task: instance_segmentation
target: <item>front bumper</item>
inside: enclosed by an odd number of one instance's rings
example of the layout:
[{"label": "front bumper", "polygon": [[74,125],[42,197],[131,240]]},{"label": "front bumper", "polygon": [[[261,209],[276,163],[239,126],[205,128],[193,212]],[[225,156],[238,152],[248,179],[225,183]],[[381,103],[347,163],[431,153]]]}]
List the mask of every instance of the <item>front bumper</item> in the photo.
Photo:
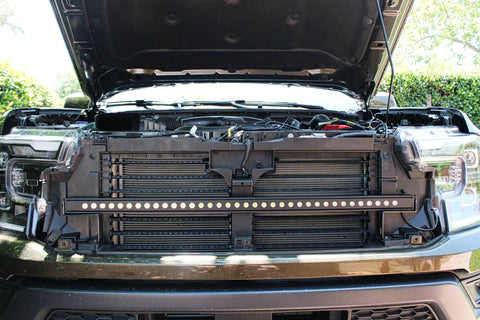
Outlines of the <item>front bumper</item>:
[{"label": "front bumper", "polygon": [[[8,286],[0,282],[0,291],[3,297],[10,297],[3,310],[3,319],[22,319],[41,320],[68,319],[68,314],[74,319],[87,319],[82,314],[97,314],[97,319],[169,319],[166,315],[173,315],[210,316],[206,319],[224,320],[229,319],[255,319],[262,320],[281,319],[281,315],[302,313],[304,317],[292,318],[287,319],[318,319],[306,317],[312,312],[337,312],[338,319],[371,319],[368,314],[376,313],[384,316],[373,319],[389,319],[417,319],[460,320],[480,319],[480,310],[474,308],[458,279],[451,273],[439,273],[420,275],[380,277],[361,277],[324,280],[266,281],[206,281],[202,282],[174,281],[104,281],[72,280],[68,281],[26,280],[16,287]],[[415,310],[424,312],[413,317]],[[399,315],[392,315],[396,310],[401,310]],[[431,317],[424,311],[431,312]],[[186,316],[180,319],[191,319]],[[115,314],[122,314],[116,318]],[[362,314],[367,318],[360,318]]]},{"label": "front bumper", "polygon": [[[337,312],[340,320],[375,319],[356,317],[355,309],[368,314],[390,308],[409,314],[417,311],[408,308],[429,308],[436,318],[417,318],[422,319],[448,319],[459,320],[480,319],[480,276],[470,277],[472,251],[477,250],[480,242],[480,231],[476,228],[446,236],[429,246],[371,252],[303,253],[265,255],[242,253],[227,255],[170,255],[122,253],[111,254],[73,253],[60,253],[34,241],[25,240],[20,233],[0,233],[0,279],[0,315],[0,319],[37,319],[41,320],[74,319],[90,319],[90,313],[85,318],[78,314],[84,311],[100,314],[96,319],[118,319],[104,314],[121,313],[119,320],[168,319],[165,314],[179,314],[210,315],[209,320],[237,320],[256,319],[261,320],[298,319],[278,316],[284,313],[300,312]],[[461,281],[456,275],[463,274]]]},{"label": "front bumper", "polygon": [[124,252],[112,253],[61,253],[34,241],[25,240],[21,233],[0,233],[0,278],[19,276],[61,279],[65,278],[92,279],[155,280],[248,280],[327,278],[334,277],[403,274],[426,272],[437,272],[457,270],[475,271],[478,267],[478,261],[472,270],[472,252],[479,249],[480,239],[480,227],[445,236],[434,243],[424,247],[414,246],[402,249],[389,249],[373,251],[307,253],[301,252],[287,254],[237,253],[219,255],[211,254],[178,254],[166,255]]}]

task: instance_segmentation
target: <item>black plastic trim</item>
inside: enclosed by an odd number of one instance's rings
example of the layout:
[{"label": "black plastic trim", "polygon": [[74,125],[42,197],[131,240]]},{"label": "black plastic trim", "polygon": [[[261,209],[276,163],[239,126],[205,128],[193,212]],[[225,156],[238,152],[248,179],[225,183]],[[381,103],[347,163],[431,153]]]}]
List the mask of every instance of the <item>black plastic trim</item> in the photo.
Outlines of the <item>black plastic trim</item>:
[{"label": "black plastic trim", "polygon": [[[18,287],[3,312],[1,319],[15,319],[44,320],[52,310],[83,310],[121,312],[169,312],[222,314],[229,313],[245,313],[284,312],[292,310],[322,310],[335,308],[339,309],[399,305],[429,304],[440,320],[454,319],[471,320],[477,319],[479,312],[474,308],[458,280],[453,274],[440,273],[420,276],[362,277],[327,280],[275,281],[204,281],[200,282],[172,281],[82,281],[26,280]],[[4,283],[0,283],[1,290]]]}]

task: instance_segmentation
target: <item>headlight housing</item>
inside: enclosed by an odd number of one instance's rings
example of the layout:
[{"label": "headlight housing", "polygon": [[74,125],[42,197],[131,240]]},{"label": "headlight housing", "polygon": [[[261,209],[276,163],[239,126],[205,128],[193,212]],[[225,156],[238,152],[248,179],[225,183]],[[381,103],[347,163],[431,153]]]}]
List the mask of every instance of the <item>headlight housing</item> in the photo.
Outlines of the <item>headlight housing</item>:
[{"label": "headlight housing", "polygon": [[435,191],[441,202],[442,208],[448,223],[448,231],[457,231],[480,224],[479,192],[480,188],[480,170],[479,159],[480,137],[476,135],[459,133],[457,127],[424,127],[420,128],[402,127],[396,131],[396,150],[410,171],[424,171],[434,168]]},{"label": "headlight housing", "polygon": [[6,186],[12,199],[19,202],[29,203],[36,194],[37,196],[41,189],[41,183],[39,179],[41,172],[47,168],[55,166],[57,162],[55,160],[51,161],[40,159],[12,159],[7,162],[6,171]]},{"label": "headlight housing", "polygon": [[77,152],[78,145],[83,137],[81,132],[77,128],[67,129],[51,129],[53,130],[34,128],[13,128],[9,134],[0,138],[0,176],[2,172],[2,161],[7,164],[4,169],[6,189],[11,199],[16,202],[27,204],[31,202],[32,198],[40,193],[41,189],[40,175],[46,169],[52,167],[64,166],[69,164],[73,155]]}]

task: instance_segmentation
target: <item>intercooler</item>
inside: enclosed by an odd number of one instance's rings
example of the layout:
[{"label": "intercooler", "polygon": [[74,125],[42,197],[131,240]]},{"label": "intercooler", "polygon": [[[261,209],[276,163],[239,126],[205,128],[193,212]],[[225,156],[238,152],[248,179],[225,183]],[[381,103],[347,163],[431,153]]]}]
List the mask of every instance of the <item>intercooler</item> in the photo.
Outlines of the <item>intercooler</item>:
[{"label": "intercooler", "polygon": [[228,196],[228,187],[223,178],[217,173],[207,171],[208,161],[208,154],[136,155],[126,154],[111,155],[108,160],[104,160],[102,164],[102,170],[104,181],[104,195],[111,197],[143,198],[152,197],[170,197],[215,196]]},{"label": "intercooler", "polygon": [[229,250],[231,241],[231,219],[229,214],[211,216],[169,216],[149,215],[149,216],[130,214],[114,214],[110,219],[112,227],[111,233],[114,244],[117,249],[164,250],[193,250],[197,251],[210,250]]},{"label": "intercooler", "polygon": [[[206,213],[200,209],[186,212],[167,211],[131,212],[120,210],[110,216],[110,235],[113,248],[120,250],[190,251],[215,251],[224,252],[232,250],[274,251],[283,250],[310,250],[324,248],[348,248],[364,246],[368,238],[370,214],[368,210],[315,210],[312,205],[311,210],[298,211],[294,208],[280,212],[274,209],[259,211],[252,208],[241,213],[230,210],[226,207]],[[104,198],[131,199],[155,199],[169,201],[176,200],[188,203],[189,199],[213,199],[232,199],[230,186],[224,177],[210,168],[209,153],[147,154],[126,154],[103,156],[102,169],[102,194]],[[283,199],[288,196],[306,200],[316,197],[363,196],[377,194],[378,160],[373,153],[312,153],[308,155],[295,153],[279,152],[274,157],[274,170],[268,171],[254,182],[251,196],[244,199]],[[236,244],[241,238],[241,246]]]},{"label": "intercooler", "polygon": [[[180,153],[176,154],[111,154],[102,161],[102,193],[104,197],[146,198],[157,197],[175,198],[194,197],[228,197],[230,190],[223,177],[209,168],[209,153]],[[330,195],[362,195],[373,194],[377,193],[377,187],[373,181],[378,177],[378,166],[375,154],[367,153],[318,153],[300,154],[285,152],[277,152],[275,156],[274,167],[272,171],[265,174],[256,181],[253,188],[253,196]]]},{"label": "intercooler", "polygon": [[299,158],[296,155],[288,153],[280,153],[276,155],[275,167],[275,171],[262,176],[255,184],[254,191],[254,196],[277,196],[306,195],[310,194],[319,195],[363,195],[368,193],[370,185],[368,180],[371,167],[369,158],[362,154],[355,155],[351,158],[344,158],[336,157],[311,159]]},{"label": "intercooler", "polygon": [[259,250],[311,249],[322,248],[361,247],[366,240],[368,227],[368,215],[364,213],[358,213],[347,215],[331,215],[289,216],[267,215],[257,214],[253,216],[253,234],[252,238],[254,247]]}]

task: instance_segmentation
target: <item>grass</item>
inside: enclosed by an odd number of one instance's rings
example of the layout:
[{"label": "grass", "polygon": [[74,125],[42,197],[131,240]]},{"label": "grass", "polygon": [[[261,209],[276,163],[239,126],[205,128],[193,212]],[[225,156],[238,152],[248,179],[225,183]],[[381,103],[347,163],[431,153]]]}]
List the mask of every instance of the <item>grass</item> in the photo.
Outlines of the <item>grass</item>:
[{"label": "grass", "polygon": [[480,249],[473,251],[470,262],[470,270],[473,271],[480,270]]}]

